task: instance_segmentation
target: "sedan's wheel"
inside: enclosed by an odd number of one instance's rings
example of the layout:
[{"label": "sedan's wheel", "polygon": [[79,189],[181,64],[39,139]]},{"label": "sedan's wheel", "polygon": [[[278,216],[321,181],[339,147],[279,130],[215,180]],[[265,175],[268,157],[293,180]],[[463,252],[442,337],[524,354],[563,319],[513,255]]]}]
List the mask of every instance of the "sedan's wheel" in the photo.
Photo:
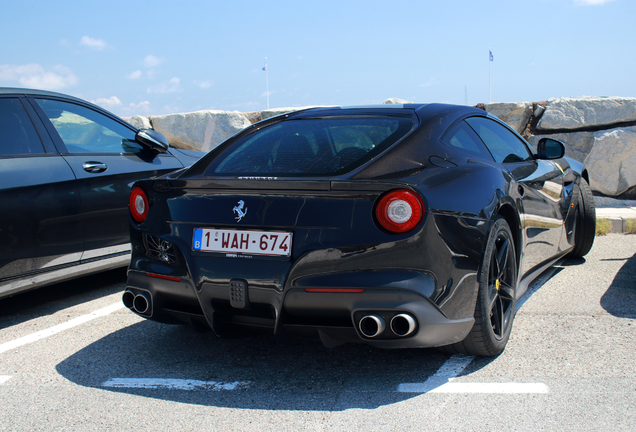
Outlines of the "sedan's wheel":
[{"label": "sedan's wheel", "polygon": [[483,356],[494,356],[499,354],[504,350],[510,334],[515,314],[517,271],[515,251],[512,233],[505,219],[498,217],[494,224],[488,240],[482,265],[478,277],[479,284],[477,300],[475,310],[475,323],[469,335],[461,342],[445,348],[446,352],[458,352]]},{"label": "sedan's wheel", "polygon": [[594,198],[590,188],[587,182],[581,178],[579,185],[579,191],[576,209],[576,215],[574,243],[575,243],[573,251],[570,254],[571,257],[579,258],[585,256],[590,250],[594,242],[596,229],[596,219]]}]

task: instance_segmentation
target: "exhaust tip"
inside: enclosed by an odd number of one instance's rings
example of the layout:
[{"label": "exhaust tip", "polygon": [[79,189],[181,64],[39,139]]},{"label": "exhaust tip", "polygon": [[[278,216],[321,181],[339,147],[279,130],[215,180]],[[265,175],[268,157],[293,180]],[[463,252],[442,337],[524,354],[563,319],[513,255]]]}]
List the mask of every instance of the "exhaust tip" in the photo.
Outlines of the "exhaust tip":
[{"label": "exhaust tip", "polygon": [[402,313],[397,315],[392,318],[390,323],[390,327],[392,331],[395,335],[403,337],[411,334],[415,331],[416,327],[416,322],[413,316],[405,313]]},{"label": "exhaust tip", "polygon": [[123,293],[122,297],[122,301],[125,306],[130,309],[134,309],[134,303],[135,295],[131,291],[127,290]]},{"label": "exhaust tip", "polygon": [[382,333],[386,329],[385,323],[382,317],[378,315],[373,314],[367,315],[362,318],[359,323],[359,329],[362,334],[366,337],[371,338],[375,337]]},{"label": "exhaust tip", "polygon": [[149,298],[145,295],[147,294],[139,294],[134,297],[133,307],[134,311],[135,311],[140,314],[145,314],[148,312],[150,303]]}]

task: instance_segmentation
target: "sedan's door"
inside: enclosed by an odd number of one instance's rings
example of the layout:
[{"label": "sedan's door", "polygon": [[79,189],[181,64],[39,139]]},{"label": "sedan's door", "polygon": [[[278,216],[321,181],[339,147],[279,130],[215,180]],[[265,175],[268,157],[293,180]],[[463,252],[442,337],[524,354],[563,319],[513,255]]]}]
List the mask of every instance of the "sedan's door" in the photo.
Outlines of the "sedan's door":
[{"label": "sedan's door", "polygon": [[80,200],[73,172],[63,158],[55,152],[55,148],[28,103],[22,104],[23,99],[16,96],[0,97],[0,297],[18,290],[22,283],[17,276],[31,275],[35,280],[41,271],[78,262],[83,250],[81,233]]},{"label": "sedan's door", "polygon": [[131,185],[138,179],[153,177],[182,167],[181,163],[169,154],[158,154],[145,148],[135,140],[135,130],[124,122],[90,106],[57,98],[35,98],[32,103],[46,123],[56,146],[73,171],[77,180],[81,200],[82,218],[82,232],[84,243],[83,261],[129,251],[128,202]]},{"label": "sedan's door", "polygon": [[565,216],[562,209],[566,206],[565,199],[569,199],[569,195],[563,192],[563,171],[556,163],[548,160],[536,160],[524,142],[510,130],[493,120],[482,117],[471,117],[465,120],[480,137],[496,161],[504,166],[518,184],[518,192],[521,197],[522,206],[520,216],[526,242],[522,251],[523,256],[520,274],[524,274],[530,269],[553,256],[557,253],[562,234]]}]

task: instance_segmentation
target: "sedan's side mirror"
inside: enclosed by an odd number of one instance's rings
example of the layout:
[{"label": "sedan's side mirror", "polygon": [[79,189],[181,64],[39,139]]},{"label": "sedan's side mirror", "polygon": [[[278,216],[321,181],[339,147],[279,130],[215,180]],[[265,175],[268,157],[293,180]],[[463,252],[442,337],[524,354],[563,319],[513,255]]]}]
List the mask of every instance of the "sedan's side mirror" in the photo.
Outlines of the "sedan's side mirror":
[{"label": "sedan's side mirror", "polygon": [[149,149],[158,153],[166,153],[169,147],[169,143],[163,134],[154,130],[150,129],[140,129],[135,136],[135,140],[145,147]]},{"label": "sedan's side mirror", "polygon": [[565,144],[559,140],[548,138],[541,138],[538,143],[537,148],[537,152],[536,159],[558,159],[563,157],[565,153]]}]

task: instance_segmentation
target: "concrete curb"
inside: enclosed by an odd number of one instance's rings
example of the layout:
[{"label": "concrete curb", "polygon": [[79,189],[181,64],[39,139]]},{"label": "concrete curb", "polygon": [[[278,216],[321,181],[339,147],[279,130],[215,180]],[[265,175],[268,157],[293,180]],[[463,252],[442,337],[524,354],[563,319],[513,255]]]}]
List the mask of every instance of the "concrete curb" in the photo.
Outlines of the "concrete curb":
[{"label": "concrete curb", "polygon": [[610,232],[615,233],[628,233],[627,221],[636,220],[636,207],[629,207],[627,208],[596,208],[596,215],[597,219],[604,219],[609,220],[612,226]]}]

